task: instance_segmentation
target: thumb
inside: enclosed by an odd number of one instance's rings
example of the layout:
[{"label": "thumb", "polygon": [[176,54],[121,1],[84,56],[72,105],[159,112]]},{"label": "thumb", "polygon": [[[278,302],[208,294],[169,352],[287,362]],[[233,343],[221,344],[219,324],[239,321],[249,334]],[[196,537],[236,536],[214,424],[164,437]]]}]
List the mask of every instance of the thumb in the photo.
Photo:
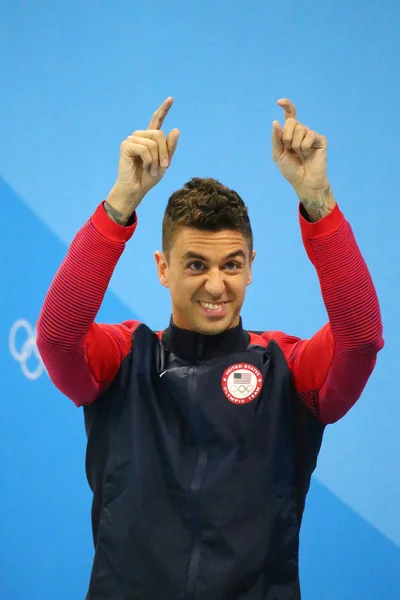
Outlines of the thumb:
[{"label": "thumb", "polygon": [[282,127],[278,121],[273,121],[272,138],[272,154],[274,161],[278,160],[284,151],[284,146],[282,142]]}]

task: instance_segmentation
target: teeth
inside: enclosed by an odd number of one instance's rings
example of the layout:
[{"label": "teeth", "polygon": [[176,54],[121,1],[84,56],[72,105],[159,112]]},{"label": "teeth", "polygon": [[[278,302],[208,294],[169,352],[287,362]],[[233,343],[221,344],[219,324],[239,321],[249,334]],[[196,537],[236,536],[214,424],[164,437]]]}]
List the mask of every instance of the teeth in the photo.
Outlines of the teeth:
[{"label": "teeth", "polygon": [[202,305],[208,309],[213,310],[217,310],[221,309],[222,305],[223,304],[213,304],[209,303],[201,302]]}]

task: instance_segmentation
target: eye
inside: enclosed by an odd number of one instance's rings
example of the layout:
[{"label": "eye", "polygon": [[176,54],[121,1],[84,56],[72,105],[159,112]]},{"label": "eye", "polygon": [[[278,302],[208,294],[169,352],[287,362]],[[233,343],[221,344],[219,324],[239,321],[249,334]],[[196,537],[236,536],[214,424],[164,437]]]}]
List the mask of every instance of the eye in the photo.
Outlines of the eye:
[{"label": "eye", "polygon": [[229,261],[225,266],[225,269],[229,271],[235,271],[241,268],[241,265],[238,263],[233,261]]},{"label": "eye", "polygon": [[187,269],[188,268],[193,272],[200,272],[204,269],[204,265],[201,261],[197,260],[195,261],[193,261],[187,265]]}]

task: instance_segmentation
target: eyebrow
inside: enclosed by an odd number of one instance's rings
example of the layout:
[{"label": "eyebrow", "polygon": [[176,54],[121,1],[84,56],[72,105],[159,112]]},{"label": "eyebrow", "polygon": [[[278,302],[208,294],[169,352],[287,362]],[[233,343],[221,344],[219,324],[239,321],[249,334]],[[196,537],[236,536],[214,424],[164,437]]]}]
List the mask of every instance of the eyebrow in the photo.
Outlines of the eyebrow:
[{"label": "eyebrow", "polygon": [[[183,258],[184,260],[191,259],[196,259],[201,260],[205,262],[207,262],[208,259],[202,255],[198,253],[191,251],[189,251],[184,254]],[[246,258],[245,254],[242,249],[241,251],[240,249],[232,252],[228,255],[224,257],[224,261],[225,260],[231,259],[236,257],[240,257],[246,260]]]}]

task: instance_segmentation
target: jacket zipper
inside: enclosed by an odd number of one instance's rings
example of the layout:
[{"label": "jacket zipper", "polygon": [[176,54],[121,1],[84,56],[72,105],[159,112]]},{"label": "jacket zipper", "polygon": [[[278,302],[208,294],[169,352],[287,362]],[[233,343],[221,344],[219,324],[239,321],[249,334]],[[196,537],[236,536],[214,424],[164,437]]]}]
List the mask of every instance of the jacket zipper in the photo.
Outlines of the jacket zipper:
[{"label": "jacket zipper", "polygon": [[[196,578],[198,571],[200,557],[201,543],[200,516],[199,497],[207,460],[207,455],[204,440],[197,430],[197,436],[199,447],[199,452],[196,467],[190,487],[190,491],[192,510],[192,548],[189,563],[186,589],[185,600],[194,600],[196,589]],[[194,369],[191,367],[189,370],[190,383],[189,388],[189,395],[194,402],[195,382],[195,377],[193,373]]]}]

